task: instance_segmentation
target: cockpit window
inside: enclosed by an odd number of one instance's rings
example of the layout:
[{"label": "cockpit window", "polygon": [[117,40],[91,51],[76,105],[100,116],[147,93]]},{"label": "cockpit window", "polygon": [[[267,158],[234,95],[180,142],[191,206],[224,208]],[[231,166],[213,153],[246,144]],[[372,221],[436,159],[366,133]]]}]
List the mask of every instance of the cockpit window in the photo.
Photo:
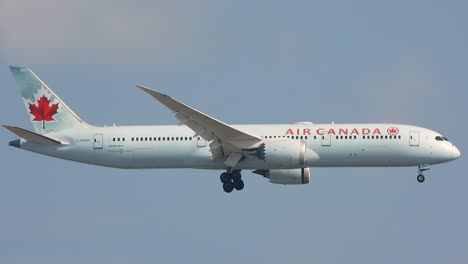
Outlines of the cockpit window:
[{"label": "cockpit window", "polygon": [[449,142],[449,139],[445,137],[440,136],[436,136],[435,139],[435,140],[440,141],[445,141]]}]

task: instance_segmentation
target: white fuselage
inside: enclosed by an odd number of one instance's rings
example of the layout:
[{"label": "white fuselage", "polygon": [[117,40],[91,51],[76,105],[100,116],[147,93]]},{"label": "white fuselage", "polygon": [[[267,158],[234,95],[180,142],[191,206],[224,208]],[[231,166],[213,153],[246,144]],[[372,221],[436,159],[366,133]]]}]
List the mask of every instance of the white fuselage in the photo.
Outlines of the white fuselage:
[{"label": "white fuselage", "polygon": [[[319,159],[310,160],[306,167],[370,167],[413,166],[443,163],[457,158],[460,154],[454,145],[447,141],[438,141],[434,138],[441,135],[431,130],[414,126],[390,124],[323,124],[300,123],[289,125],[233,125],[234,128],[262,137],[264,141],[283,140],[302,140],[306,142],[308,151],[317,153]],[[185,126],[114,126],[110,127],[97,127],[68,130],[46,134],[67,144],[57,146],[51,145],[46,146],[21,140],[21,148],[27,150],[63,159],[102,166],[133,169],[150,168],[180,168],[227,169],[223,159],[214,159],[210,149],[210,143],[198,136],[194,136],[194,132]],[[273,167],[255,157],[247,156],[235,166],[239,169],[288,169],[293,167],[277,165]]]}]

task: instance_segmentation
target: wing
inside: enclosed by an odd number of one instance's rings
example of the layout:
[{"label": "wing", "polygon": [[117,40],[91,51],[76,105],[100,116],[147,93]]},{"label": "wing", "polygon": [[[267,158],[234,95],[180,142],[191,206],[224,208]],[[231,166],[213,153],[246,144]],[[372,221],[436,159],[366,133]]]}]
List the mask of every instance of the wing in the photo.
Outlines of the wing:
[{"label": "wing", "polygon": [[146,92],[177,114],[175,116],[182,124],[186,125],[194,131],[198,135],[209,141],[216,139],[233,141],[252,140],[261,141],[260,137],[248,133],[237,129],[204,113],[190,107],[174,99],[169,96],[150,89],[141,85],[137,85],[137,87]]},{"label": "wing", "polygon": [[175,116],[182,124],[187,126],[195,132],[195,136],[200,136],[208,141],[214,141],[209,145],[214,158],[228,157],[232,153],[239,153],[226,160],[230,165],[237,163],[240,159],[239,154],[245,148],[261,141],[261,137],[239,130],[227,124],[208,115],[186,105],[185,104],[174,99],[169,96],[140,85],[135,85],[139,88],[152,96],[175,113]]}]

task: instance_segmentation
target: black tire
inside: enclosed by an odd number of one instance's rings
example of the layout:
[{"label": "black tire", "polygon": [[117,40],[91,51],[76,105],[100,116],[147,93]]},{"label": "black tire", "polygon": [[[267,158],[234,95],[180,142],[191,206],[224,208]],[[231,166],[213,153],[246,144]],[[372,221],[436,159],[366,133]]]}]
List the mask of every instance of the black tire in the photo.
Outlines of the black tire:
[{"label": "black tire", "polygon": [[233,184],[235,189],[239,191],[241,191],[244,187],[244,182],[241,180],[237,180],[236,182],[235,180]]},{"label": "black tire", "polygon": [[234,187],[232,182],[228,181],[230,182],[223,183],[223,189],[226,193],[230,193],[232,192]]},{"label": "black tire", "polygon": [[421,174],[417,176],[417,180],[419,183],[423,183],[425,180],[425,179],[424,175]]},{"label": "black tire", "polygon": [[230,174],[229,174],[225,172],[220,175],[220,179],[222,183],[226,183],[231,181],[231,177]]},{"label": "black tire", "polygon": [[232,172],[232,177],[233,181],[237,181],[241,180],[241,175],[240,171],[236,171]]}]

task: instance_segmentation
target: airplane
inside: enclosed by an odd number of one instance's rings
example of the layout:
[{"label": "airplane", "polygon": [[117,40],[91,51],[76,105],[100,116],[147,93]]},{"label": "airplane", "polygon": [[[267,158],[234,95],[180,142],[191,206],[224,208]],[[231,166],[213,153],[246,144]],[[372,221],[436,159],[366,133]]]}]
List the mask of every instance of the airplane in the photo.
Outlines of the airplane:
[{"label": "airplane", "polygon": [[33,131],[9,125],[2,125],[20,138],[9,142],[9,146],[61,159],[101,166],[126,169],[185,168],[222,170],[220,177],[223,189],[227,193],[245,188],[241,170],[250,170],[268,179],[271,183],[288,185],[310,183],[311,167],[395,167],[414,166],[418,168],[417,182],[425,182],[423,172],[429,170],[430,165],[448,162],[460,158],[460,152],[455,145],[439,133],[425,128],[410,125],[392,124],[315,124],[311,122],[300,122],[292,124],[273,124],[229,125],[164,94],[141,85],[136,86],[153,97],[173,112],[180,123],[176,125],[146,126],[94,126],[85,122],[68,106],[35,74],[28,68],[9,66],[17,83],[25,106],[32,123]]}]

